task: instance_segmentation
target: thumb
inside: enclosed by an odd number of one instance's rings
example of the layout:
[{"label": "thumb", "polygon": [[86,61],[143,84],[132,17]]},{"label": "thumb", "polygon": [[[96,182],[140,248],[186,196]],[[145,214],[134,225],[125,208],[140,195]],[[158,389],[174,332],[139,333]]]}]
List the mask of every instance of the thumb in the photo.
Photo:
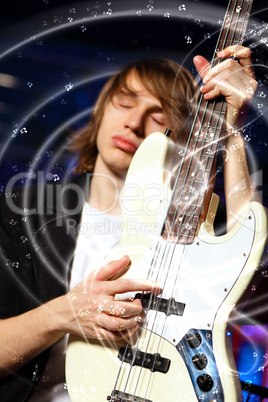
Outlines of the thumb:
[{"label": "thumb", "polygon": [[202,56],[199,55],[194,57],[193,61],[198,73],[201,77],[203,79],[209,71],[210,67],[210,63]]}]

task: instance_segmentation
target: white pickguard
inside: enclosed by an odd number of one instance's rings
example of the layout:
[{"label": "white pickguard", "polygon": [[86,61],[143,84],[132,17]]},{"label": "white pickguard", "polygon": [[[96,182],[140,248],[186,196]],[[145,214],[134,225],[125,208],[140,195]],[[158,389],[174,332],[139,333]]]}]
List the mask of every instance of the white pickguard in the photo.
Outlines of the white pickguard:
[{"label": "white pickguard", "polygon": [[[204,395],[203,401],[211,400],[231,402],[240,400],[240,385],[234,362],[226,341],[226,327],[230,314],[250,283],[263,251],[267,231],[265,210],[260,204],[252,203],[246,207],[239,221],[231,232],[221,237],[216,237],[210,234],[211,224],[209,217],[216,214],[213,206],[209,209],[207,221],[201,225],[198,235],[193,243],[186,246],[168,243],[159,236],[166,209],[172,193],[169,188],[170,170],[168,163],[172,158],[174,144],[160,133],[154,133],[146,139],[133,158],[126,181],[125,197],[122,202],[123,214],[122,236],[119,250],[109,260],[128,254],[132,261],[132,266],[127,274],[129,277],[148,278],[158,281],[163,289],[161,297],[167,299],[173,297],[176,301],[186,304],[183,316],[167,315],[149,310],[140,338],[132,345],[147,353],[159,353],[171,361],[169,372],[165,374],[138,367],[132,367],[127,363],[121,363],[117,356],[120,345],[102,341],[85,339],[71,335],[67,350],[66,363],[66,377],[69,391],[72,401],[105,401],[114,388],[138,396],[132,401],[143,401],[164,402],[169,401],[192,402],[197,400],[193,384],[183,358],[175,347],[190,329],[211,330],[213,335],[213,352],[225,399],[217,399],[217,390],[214,386],[211,391],[213,397]],[[121,295],[119,299],[127,299],[133,294]]]},{"label": "white pickguard", "polygon": [[[193,244],[185,246],[178,244],[168,243],[163,240],[161,244],[161,250],[157,256],[161,263],[156,265],[149,278],[157,280],[163,290],[161,297],[168,299],[172,296],[175,300],[186,304],[183,316],[179,317],[172,315],[168,317],[163,314],[152,311],[148,312],[148,322],[146,327],[175,345],[190,328],[208,329],[212,328],[217,311],[235,283],[247,261],[253,245],[255,234],[254,230],[255,222],[253,218],[253,214],[250,210],[245,225],[241,227],[238,233],[231,238],[222,235],[221,242],[214,244],[208,242],[210,236],[198,236]],[[148,258],[147,256],[139,261],[126,276],[139,278],[147,277]],[[150,252],[154,254],[154,247]],[[125,299],[122,295],[119,299]],[[127,297],[132,296],[128,293]]]}]

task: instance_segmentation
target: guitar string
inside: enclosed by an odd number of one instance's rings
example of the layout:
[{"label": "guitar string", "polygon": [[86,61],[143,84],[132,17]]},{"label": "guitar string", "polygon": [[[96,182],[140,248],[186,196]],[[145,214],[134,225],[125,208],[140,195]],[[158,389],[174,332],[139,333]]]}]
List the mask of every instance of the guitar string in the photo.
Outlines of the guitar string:
[{"label": "guitar string", "polygon": [[[175,186],[175,188],[176,188],[176,187]],[[129,374],[130,374],[130,373],[129,372]],[[127,382],[128,382],[128,381],[127,380]],[[127,385],[127,384],[126,383],[126,385]]]},{"label": "guitar string", "polygon": [[[204,136],[204,140],[205,142],[205,138]],[[209,125],[208,128],[209,130]],[[207,161],[209,160],[208,158]],[[220,37],[221,37],[221,36],[220,35]],[[201,102],[202,102],[202,101],[201,100]],[[211,115],[212,115],[212,114],[211,113]],[[201,154],[200,155],[201,157]],[[176,187],[175,186],[175,188],[176,188]],[[160,339],[161,341],[161,338]]]},{"label": "guitar string", "polygon": [[[164,242],[162,237],[161,236],[160,240],[157,245],[158,249],[161,249],[161,243],[163,243]],[[155,261],[155,266],[156,266],[158,257],[153,260],[152,261],[152,262]],[[156,247],[155,255],[159,256],[157,255],[159,254],[158,251]],[[162,262],[160,263],[160,267],[162,263],[163,264],[164,253],[162,256]],[[152,295],[149,302],[149,304],[152,300]],[[148,344],[149,346],[150,339],[149,337]],[[150,277],[150,270],[149,273],[148,277]],[[165,247],[167,245],[166,241],[165,243]],[[146,353],[148,348],[148,346],[146,349]],[[153,266],[154,265],[151,265],[151,269]],[[154,328],[151,328],[151,332],[152,330]],[[165,286],[164,284],[163,289]],[[157,314],[157,310],[156,313],[154,314]],[[157,271],[160,272],[160,270]],[[157,277],[156,280],[158,279]]]},{"label": "guitar string", "polygon": [[[156,248],[155,255],[158,255],[158,249],[161,248],[161,242],[163,242],[163,240],[161,237],[160,240],[157,245]],[[152,276],[151,275],[151,271],[153,267],[153,263],[155,260],[155,266],[157,262],[157,258],[156,258],[152,260],[151,269],[149,270],[147,278],[148,277]],[[135,360],[135,358],[136,352],[134,352],[133,360]],[[151,303],[153,295],[152,297],[151,295],[149,302],[150,303]],[[138,349],[138,345],[137,344],[137,348],[136,350]],[[128,380],[127,378],[126,385],[128,381]],[[131,371],[132,367],[131,367],[130,371]],[[129,372],[129,377],[130,375],[130,374]],[[162,257],[163,259],[163,256]],[[156,279],[157,281],[157,278]]]}]

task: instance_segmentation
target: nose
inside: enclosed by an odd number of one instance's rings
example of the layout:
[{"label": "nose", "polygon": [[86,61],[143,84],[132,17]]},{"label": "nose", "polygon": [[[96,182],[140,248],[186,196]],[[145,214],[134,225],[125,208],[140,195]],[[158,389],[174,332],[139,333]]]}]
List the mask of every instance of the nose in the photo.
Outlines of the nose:
[{"label": "nose", "polygon": [[124,126],[129,129],[138,136],[144,136],[144,117],[145,119],[144,112],[141,110],[136,108],[131,110],[125,120]]}]

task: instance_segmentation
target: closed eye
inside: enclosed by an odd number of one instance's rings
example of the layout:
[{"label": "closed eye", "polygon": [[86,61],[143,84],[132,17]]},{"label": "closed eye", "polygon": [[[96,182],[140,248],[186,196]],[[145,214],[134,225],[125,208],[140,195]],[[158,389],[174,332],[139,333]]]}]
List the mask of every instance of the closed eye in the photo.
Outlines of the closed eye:
[{"label": "closed eye", "polygon": [[125,104],[119,103],[119,106],[125,108],[131,108],[132,106],[133,105],[127,104]]},{"label": "closed eye", "polygon": [[151,115],[151,117],[157,124],[161,125],[165,125],[165,121],[164,116],[162,113],[155,113]]},{"label": "closed eye", "polygon": [[129,108],[133,107],[133,96],[128,95],[130,94],[126,94],[124,93],[120,92],[116,94],[115,94],[112,100],[115,105],[122,108]]}]

